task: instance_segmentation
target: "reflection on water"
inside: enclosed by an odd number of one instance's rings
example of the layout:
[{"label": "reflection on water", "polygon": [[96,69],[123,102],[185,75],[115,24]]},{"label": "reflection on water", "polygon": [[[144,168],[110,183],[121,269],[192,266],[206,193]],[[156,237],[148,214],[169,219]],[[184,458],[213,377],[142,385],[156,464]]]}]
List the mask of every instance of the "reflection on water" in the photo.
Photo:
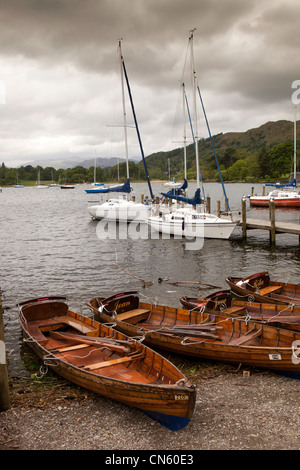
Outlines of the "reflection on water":
[{"label": "reflection on water", "polygon": [[[92,221],[87,212],[87,202],[90,196],[85,193],[84,186],[78,186],[73,190],[63,191],[59,188],[51,188],[41,191],[35,188],[4,188],[0,196],[1,269],[0,274],[0,287],[4,292],[3,299],[5,332],[10,368],[24,367],[20,357],[21,338],[16,303],[39,296],[50,295],[67,295],[71,308],[90,315],[85,302],[97,294],[107,296],[117,291],[138,289],[147,301],[176,306],[180,306],[179,298],[184,295],[209,295],[213,290],[191,284],[174,286],[166,282],[158,283],[159,278],[170,277],[169,282],[184,281],[208,283],[226,289],[225,277],[229,275],[246,275],[267,269],[277,279],[299,283],[299,241],[297,236],[287,235],[277,235],[275,247],[270,247],[267,232],[252,231],[248,233],[247,242],[242,240],[240,227],[236,229],[231,240],[205,240],[202,250],[186,250],[186,240],[143,239],[99,240],[96,235],[97,221]],[[240,211],[242,195],[251,193],[251,185],[234,184],[226,186],[231,210]],[[212,211],[216,209],[217,200],[221,200],[221,206],[224,210],[224,201],[221,185],[212,183],[206,186],[206,195],[210,195]],[[277,219],[299,222],[300,210],[276,210]],[[268,209],[250,209],[248,204],[249,215],[258,218],[268,218]],[[147,184],[134,184],[136,200],[140,200],[140,194],[148,194]],[[154,194],[159,195],[164,186],[157,183],[152,185]],[[138,278],[154,283],[150,286],[144,287]],[[191,185],[190,195],[195,188]],[[119,268],[125,268],[130,275]]]}]

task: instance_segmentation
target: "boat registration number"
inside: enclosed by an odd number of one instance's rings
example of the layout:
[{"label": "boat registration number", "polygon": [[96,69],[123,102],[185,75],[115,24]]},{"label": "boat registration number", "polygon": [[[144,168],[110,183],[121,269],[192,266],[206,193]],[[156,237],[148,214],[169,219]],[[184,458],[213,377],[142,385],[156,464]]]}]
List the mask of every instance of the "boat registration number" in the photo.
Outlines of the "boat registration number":
[{"label": "boat registration number", "polygon": [[281,360],[281,355],[279,354],[269,354],[269,359],[272,360]]},{"label": "boat registration number", "polygon": [[188,400],[188,396],[183,394],[176,394],[175,396],[175,400]]}]

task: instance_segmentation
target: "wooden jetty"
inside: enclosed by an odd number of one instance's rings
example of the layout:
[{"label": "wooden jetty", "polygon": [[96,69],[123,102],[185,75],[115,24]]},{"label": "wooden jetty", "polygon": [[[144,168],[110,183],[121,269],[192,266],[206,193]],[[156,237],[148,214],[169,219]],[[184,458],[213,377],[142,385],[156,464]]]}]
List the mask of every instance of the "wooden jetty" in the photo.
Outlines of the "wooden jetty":
[{"label": "wooden jetty", "polygon": [[276,234],[289,234],[298,235],[300,243],[300,224],[293,223],[287,222],[280,222],[276,221],[275,214],[275,207],[274,202],[270,199],[269,208],[269,220],[263,220],[251,218],[247,218],[246,209],[246,200],[244,197],[242,200],[242,221],[239,223],[242,227],[242,235],[245,240],[247,237],[247,230],[251,230],[255,229],[269,231],[270,244],[275,244]]},{"label": "wooden jetty", "polygon": [[[276,221],[275,214],[275,203],[270,199],[269,208],[269,219],[259,219],[247,217],[246,202],[247,198],[244,197],[241,202],[242,212],[242,218],[234,218],[229,213],[228,205],[225,200],[225,210],[221,212],[221,204],[219,200],[217,202],[216,211],[217,217],[229,218],[236,221],[238,226],[242,227],[242,235],[245,240],[247,237],[247,230],[252,230],[256,229],[270,232],[269,233],[270,244],[274,245],[276,241],[276,234],[287,234],[298,235],[300,244],[300,224],[281,221]],[[205,209],[209,214],[211,211],[211,198],[207,197],[205,204]],[[142,203],[148,202],[146,197],[146,201],[142,193],[141,198]],[[159,198],[157,198],[156,203],[159,204]],[[171,200],[167,203],[171,204]]]}]

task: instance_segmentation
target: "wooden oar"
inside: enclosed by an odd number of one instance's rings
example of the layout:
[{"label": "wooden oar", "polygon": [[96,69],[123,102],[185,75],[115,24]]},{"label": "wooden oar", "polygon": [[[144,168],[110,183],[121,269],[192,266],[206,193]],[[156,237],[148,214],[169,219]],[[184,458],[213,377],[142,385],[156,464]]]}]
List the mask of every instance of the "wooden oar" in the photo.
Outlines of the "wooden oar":
[{"label": "wooden oar", "polygon": [[219,330],[223,330],[224,328],[220,326],[216,326],[213,322],[212,324],[198,324],[176,325],[175,324],[174,329],[181,328],[190,329],[194,330],[194,329],[206,331],[208,330],[212,331]]},{"label": "wooden oar", "polygon": [[216,335],[203,331],[199,330],[183,329],[162,328],[158,330],[155,330],[162,333],[167,333],[179,336],[184,336],[203,337],[212,339],[216,339],[220,338]]},{"label": "wooden oar", "polygon": [[169,325],[159,325],[143,324],[141,329],[148,329],[156,331],[156,330],[167,329],[171,331],[181,330],[184,329],[191,332],[196,331],[211,332],[215,332],[218,330],[224,330],[224,328],[220,326],[216,326],[215,324],[208,324],[204,325],[197,324],[193,325],[193,324],[168,326]]},{"label": "wooden oar", "polygon": [[90,336],[78,335],[70,333],[65,333],[52,331],[51,336],[55,339],[68,339],[77,343],[81,343],[96,346],[102,347],[106,347],[114,351],[128,353],[132,350],[131,349],[119,344],[115,344],[117,340],[110,340],[110,338],[92,337]]},{"label": "wooden oar", "polygon": [[147,328],[144,327],[139,330],[142,335],[143,333],[148,334],[152,332],[167,334],[171,334],[177,336],[185,336],[202,337],[214,339],[218,339],[220,338],[212,333],[216,331],[216,328],[212,329],[205,329],[207,330],[196,328],[189,328],[184,325],[180,328],[178,325],[176,328],[172,327],[162,326],[156,326],[152,328],[151,325],[147,325]]}]

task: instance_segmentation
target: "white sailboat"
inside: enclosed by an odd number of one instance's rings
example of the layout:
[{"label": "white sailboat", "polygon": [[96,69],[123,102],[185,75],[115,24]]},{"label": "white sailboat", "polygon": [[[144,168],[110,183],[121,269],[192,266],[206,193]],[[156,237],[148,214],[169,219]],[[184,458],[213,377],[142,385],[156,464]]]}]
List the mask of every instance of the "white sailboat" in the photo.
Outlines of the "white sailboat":
[{"label": "white sailboat", "polygon": [[41,185],[40,178],[40,170],[38,170],[38,179],[36,187],[38,189],[43,189],[48,188],[48,185],[42,184]]},{"label": "white sailboat", "polygon": [[23,188],[23,185],[18,182],[18,171],[16,174],[16,182],[14,186],[14,188]]},{"label": "white sailboat", "polygon": [[203,212],[199,212],[195,209],[185,207],[174,210],[168,214],[164,214],[160,216],[152,216],[148,218],[148,222],[155,231],[168,235],[173,235],[182,238],[182,237],[189,238],[201,238],[228,239],[231,235],[236,225],[237,224],[230,220],[224,219],[208,213]]},{"label": "white sailboat", "polygon": [[[100,204],[92,205],[88,206],[88,211],[92,218],[99,220],[103,219],[124,222],[136,221],[139,222],[146,222],[150,207],[140,203],[130,200],[128,197],[132,189],[130,185],[129,172],[128,147],[127,136],[127,127],[125,103],[124,88],[124,74],[125,76],[135,122],[135,126],[138,134],[143,160],[145,166],[144,156],[143,152],[135,114],[127,75],[121,47],[121,41],[119,41],[119,52],[121,81],[122,97],[123,111],[123,122],[126,157],[126,165],[127,179],[124,185],[118,185],[107,188],[107,192],[114,192],[123,193],[122,198],[112,198]],[[149,187],[152,199],[153,199],[152,191],[149,178],[148,179]]]},{"label": "white sailboat", "polygon": [[189,205],[175,209],[167,213],[149,216],[147,221],[153,230],[157,231],[163,234],[189,238],[191,237],[202,238],[207,238],[228,239],[236,226],[236,223],[231,220],[218,217],[215,215],[205,212],[202,207],[202,201],[200,195],[200,169],[199,164],[198,141],[197,109],[196,102],[197,78],[194,65],[193,42],[193,38],[194,30],[190,31],[189,44],[191,60],[193,83],[194,126],[195,134],[194,138],[195,142],[196,163],[197,175],[197,189],[194,198],[190,199],[180,195],[172,195],[171,192],[163,195]]},{"label": "white sailboat", "polygon": [[97,183],[96,178],[96,171],[97,167],[96,163],[96,159],[95,157],[94,164],[94,183],[91,184],[89,188],[85,189],[85,192],[88,193],[104,193],[108,192],[106,186],[105,188],[104,183]]},{"label": "white sailboat", "polygon": [[272,186],[276,188],[266,195],[250,196],[249,200],[252,206],[268,207],[271,199],[272,199],[276,207],[300,207],[300,194],[298,193],[296,188],[297,184],[297,163],[296,140],[296,124],[297,120],[296,115],[296,104],[294,107],[294,163],[294,178],[292,183],[286,185],[276,184],[270,184],[265,186]]},{"label": "white sailboat", "polygon": [[168,157],[168,165],[169,181],[165,182],[164,185],[165,186],[172,188],[178,188],[180,187],[182,183],[178,182],[177,183],[175,179],[173,180],[171,180],[170,164],[170,160]]},{"label": "white sailboat", "polygon": [[[65,190],[66,189],[74,189],[75,187],[75,185],[70,183],[65,182],[64,184],[60,184],[60,188]],[[65,180],[67,180],[67,172],[65,169]]]},{"label": "white sailboat", "polygon": [[48,186],[50,188],[58,188],[60,185],[54,182],[53,171],[52,172],[52,183],[49,183]]}]

